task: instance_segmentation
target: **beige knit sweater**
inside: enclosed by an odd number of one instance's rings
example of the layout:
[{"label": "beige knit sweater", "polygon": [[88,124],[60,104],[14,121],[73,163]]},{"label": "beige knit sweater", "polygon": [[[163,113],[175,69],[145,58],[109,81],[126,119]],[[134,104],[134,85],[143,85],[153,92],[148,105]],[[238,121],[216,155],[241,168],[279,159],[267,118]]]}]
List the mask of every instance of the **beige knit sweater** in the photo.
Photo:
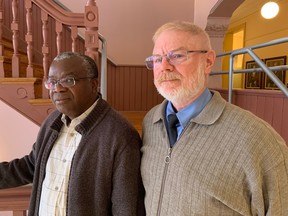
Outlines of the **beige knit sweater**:
[{"label": "beige knit sweater", "polygon": [[141,172],[146,192],[145,203],[147,216],[234,216],[239,215],[252,216],[288,216],[288,149],[283,139],[273,130],[269,124],[258,118],[251,113],[228,103],[222,98],[218,92],[214,92],[211,100],[199,115],[190,122],[173,148],[169,148],[169,143],[164,121],[165,109],[167,101],[153,108],[146,116],[143,123],[143,139]]}]

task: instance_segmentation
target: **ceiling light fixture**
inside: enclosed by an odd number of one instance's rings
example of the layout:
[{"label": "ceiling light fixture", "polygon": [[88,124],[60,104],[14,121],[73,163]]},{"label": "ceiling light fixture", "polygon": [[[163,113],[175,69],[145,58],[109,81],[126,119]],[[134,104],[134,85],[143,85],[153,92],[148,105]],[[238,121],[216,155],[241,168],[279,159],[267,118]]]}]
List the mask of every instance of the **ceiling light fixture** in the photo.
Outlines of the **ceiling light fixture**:
[{"label": "ceiling light fixture", "polygon": [[262,6],[261,11],[261,15],[266,19],[271,19],[275,17],[278,13],[279,11],[279,7],[277,3],[275,2],[270,1],[268,2]]}]

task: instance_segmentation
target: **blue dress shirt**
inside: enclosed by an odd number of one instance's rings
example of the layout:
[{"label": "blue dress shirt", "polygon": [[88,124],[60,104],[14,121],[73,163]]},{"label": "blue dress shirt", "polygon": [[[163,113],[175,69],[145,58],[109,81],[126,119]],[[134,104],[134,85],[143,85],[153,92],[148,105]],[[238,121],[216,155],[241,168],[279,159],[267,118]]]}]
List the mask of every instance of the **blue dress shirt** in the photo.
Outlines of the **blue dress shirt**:
[{"label": "blue dress shirt", "polygon": [[[183,109],[176,113],[177,118],[178,118],[179,122],[180,123],[176,124],[178,136],[177,139],[179,138],[184,129],[188,124],[191,119],[195,117],[200,113],[210,100],[212,98],[212,94],[207,87],[202,94],[194,101]],[[166,126],[167,128],[168,116],[170,114],[171,114],[175,113],[171,102],[169,101],[166,108]]]}]

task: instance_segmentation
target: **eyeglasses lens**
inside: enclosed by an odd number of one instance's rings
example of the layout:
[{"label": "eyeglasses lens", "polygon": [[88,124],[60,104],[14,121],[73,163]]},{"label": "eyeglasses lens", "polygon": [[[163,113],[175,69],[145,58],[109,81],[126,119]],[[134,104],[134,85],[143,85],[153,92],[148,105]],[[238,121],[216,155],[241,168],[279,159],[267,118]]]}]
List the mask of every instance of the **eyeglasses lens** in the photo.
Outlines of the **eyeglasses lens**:
[{"label": "eyeglasses lens", "polygon": [[186,50],[178,50],[176,51],[172,51],[166,54],[167,55],[161,55],[163,56],[157,55],[151,56],[147,58],[146,57],[145,64],[146,62],[146,67],[150,70],[152,70],[160,64],[162,63],[162,60],[165,56],[166,58],[170,64],[175,65],[179,64],[186,60],[187,60],[188,54]]},{"label": "eyeglasses lens", "polygon": [[75,79],[73,78],[62,78],[64,79],[56,80],[52,79],[48,79],[45,81],[44,82],[46,88],[50,90],[51,90],[55,89],[58,84],[59,84],[63,87],[71,87],[75,85]]}]

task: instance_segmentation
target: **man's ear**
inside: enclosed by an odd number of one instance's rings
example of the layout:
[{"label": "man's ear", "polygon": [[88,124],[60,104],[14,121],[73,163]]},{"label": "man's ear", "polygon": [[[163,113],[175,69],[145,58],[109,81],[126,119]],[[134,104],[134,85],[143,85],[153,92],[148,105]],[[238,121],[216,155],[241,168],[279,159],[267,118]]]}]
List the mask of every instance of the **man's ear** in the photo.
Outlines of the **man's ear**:
[{"label": "man's ear", "polygon": [[213,66],[215,62],[216,56],[216,54],[214,50],[210,50],[207,52],[206,65],[206,73],[210,74],[208,73],[210,73]]},{"label": "man's ear", "polygon": [[94,92],[96,92],[94,93],[98,92],[98,88],[99,84],[98,78],[94,79],[91,80],[93,91]]}]

